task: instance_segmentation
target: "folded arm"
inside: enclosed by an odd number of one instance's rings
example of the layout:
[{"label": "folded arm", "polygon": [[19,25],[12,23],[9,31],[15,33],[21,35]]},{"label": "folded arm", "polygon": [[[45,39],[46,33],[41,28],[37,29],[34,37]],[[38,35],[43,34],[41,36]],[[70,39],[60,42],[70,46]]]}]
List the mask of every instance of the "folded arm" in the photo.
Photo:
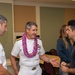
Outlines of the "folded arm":
[{"label": "folded arm", "polygon": [[75,74],[75,68],[72,68],[68,67],[66,63],[64,62],[62,62],[61,65],[61,70],[64,72]]}]

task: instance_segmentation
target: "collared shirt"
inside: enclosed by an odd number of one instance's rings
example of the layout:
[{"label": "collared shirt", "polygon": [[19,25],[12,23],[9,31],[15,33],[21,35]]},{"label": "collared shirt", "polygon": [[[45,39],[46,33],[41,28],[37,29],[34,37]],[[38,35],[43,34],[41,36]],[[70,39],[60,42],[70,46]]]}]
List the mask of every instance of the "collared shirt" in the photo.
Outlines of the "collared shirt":
[{"label": "collared shirt", "polygon": [[[21,67],[25,66],[32,67],[33,65],[33,67],[39,64],[40,60],[39,55],[43,55],[45,52],[44,47],[43,49],[42,41],[38,39],[38,41],[37,39],[39,47],[37,53],[34,57],[30,58],[29,58],[25,55],[24,55],[22,43],[22,40],[16,41],[16,43],[15,43],[13,48],[11,54],[16,57],[19,55],[20,57],[20,62],[19,63]],[[28,39],[26,40],[27,44],[27,48],[29,53],[32,53],[33,52],[34,40],[30,40]]]},{"label": "collared shirt", "polygon": [[6,59],[4,50],[2,44],[0,42],[0,65],[1,63],[6,70],[7,68],[6,63]]}]

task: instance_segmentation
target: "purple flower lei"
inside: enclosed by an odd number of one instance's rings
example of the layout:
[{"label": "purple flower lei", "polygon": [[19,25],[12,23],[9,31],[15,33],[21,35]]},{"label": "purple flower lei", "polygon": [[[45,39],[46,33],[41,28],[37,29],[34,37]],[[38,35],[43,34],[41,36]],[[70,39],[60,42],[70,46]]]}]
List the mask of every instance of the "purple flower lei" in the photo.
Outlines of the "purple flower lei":
[{"label": "purple flower lei", "polygon": [[24,33],[22,37],[22,43],[24,55],[25,55],[29,58],[31,58],[35,56],[37,52],[38,49],[37,38],[34,38],[34,44],[33,48],[34,46],[33,51],[32,53],[28,53],[27,45],[26,40],[26,33]]}]

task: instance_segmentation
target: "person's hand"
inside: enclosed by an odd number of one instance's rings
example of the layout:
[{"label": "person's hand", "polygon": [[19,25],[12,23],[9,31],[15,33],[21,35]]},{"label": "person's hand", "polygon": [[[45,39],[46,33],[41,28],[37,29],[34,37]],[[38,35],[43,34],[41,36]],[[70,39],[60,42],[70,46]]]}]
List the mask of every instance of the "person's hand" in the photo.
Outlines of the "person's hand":
[{"label": "person's hand", "polygon": [[67,66],[62,66],[61,69],[62,71],[67,73],[69,69]]},{"label": "person's hand", "polygon": [[58,63],[58,58],[52,58],[54,59],[50,59],[50,63],[54,66],[52,67],[59,67],[60,65],[59,61]]},{"label": "person's hand", "polygon": [[61,67],[60,67],[63,72],[68,72],[68,68],[69,69],[67,65],[67,63],[63,62],[61,63]]},{"label": "person's hand", "polygon": [[68,63],[62,62],[61,64],[61,68],[62,66],[66,66],[67,64]]}]

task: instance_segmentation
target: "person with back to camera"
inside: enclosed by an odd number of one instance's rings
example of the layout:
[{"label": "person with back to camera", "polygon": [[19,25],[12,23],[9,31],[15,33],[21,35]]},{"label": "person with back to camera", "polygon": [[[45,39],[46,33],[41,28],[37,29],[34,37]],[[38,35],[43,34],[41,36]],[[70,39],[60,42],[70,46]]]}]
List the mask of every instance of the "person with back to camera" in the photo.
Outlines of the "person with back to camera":
[{"label": "person with back to camera", "polygon": [[[27,21],[25,28],[25,32],[22,36],[22,39],[18,41],[15,43],[11,53],[10,60],[11,58],[11,62],[15,73],[15,75],[42,75],[42,71],[39,65],[40,61],[40,59],[41,59],[46,62],[49,63],[51,63],[53,66],[58,67],[59,65],[60,64],[56,61],[59,60],[57,58],[51,59],[46,56],[45,53],[42,43],[42,41],[38,38],[36,37],[37,31],[37,24],[34,22],[29,21],[28,23]],[[19,54],[20,62],[19,60],[20,69],[18,73],[18,71],[15,60],[15,57],[19,56],[17,55]]]},{"label": "person with back to camera", "polygon": [[[6,59],[4,50],[2,44],[0,42],[0,75],[12,75],[8,72],[6,64]],[[7,30],[7,19],[2,15],[0,15],[0,36],[3,36],[4,34]]]},{"label": "person with back to camera", "polygon": [[[75,46],[74,44],[71,54],[71,59],[70,64],[69,66],[66,62],[62,62],[61,64],[61,68],[63,72],[68,73],[68,75],[75,75]],[[74,41],[75,43],[75,20],[72,20],[68,21],[68,27],[67,31],[68,37]]]},{"label": "person with back to camera", "polygon": [[[62,25],[61,29],[60,30],[59,40],[58,38],[57,42],[57,47],[56,45],[57,49],[57,53],[58,55],[61,59],[60,63],[64,61],[65,62],[68,64],[69,64],[71,60],[71,56],[72,48],[73,46],[71,45],[73,45],[72,40],[69,39],[66,32],[67,30],[67,25]],[[68,75],[68,73],[65,73],[61,71],[61,68],[59,72],[60,74],[61,75]]]}]

